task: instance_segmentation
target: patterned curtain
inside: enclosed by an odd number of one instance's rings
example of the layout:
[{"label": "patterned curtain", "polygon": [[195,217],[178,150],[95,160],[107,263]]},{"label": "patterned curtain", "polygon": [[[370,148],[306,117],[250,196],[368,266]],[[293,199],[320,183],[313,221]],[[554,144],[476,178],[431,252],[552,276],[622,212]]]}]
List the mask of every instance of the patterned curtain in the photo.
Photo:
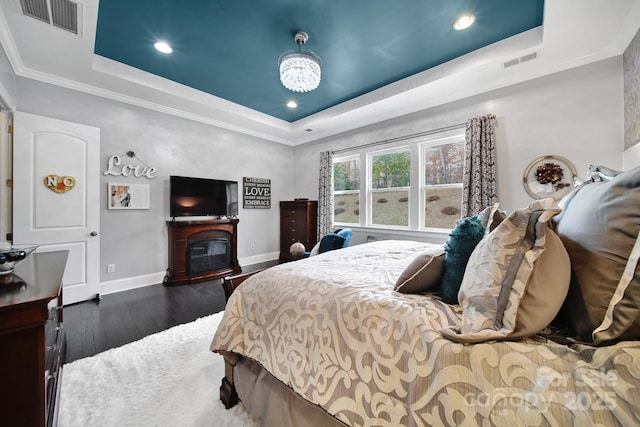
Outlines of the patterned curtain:
[{"label": "patterned curtain", "polygon": [[495,115],[491,114],[470,119],[466,122],[466,139],[462,201],[462,218],[477,214],[484,208],[497,202],[495,144],[495,136],[494,127]]},{"label": "patterned curtain", "polygon": [[318,213],[318,242],[326,234],[331,233],[333,229],[333,153],[330,151],[320,152],[319,188]]}]

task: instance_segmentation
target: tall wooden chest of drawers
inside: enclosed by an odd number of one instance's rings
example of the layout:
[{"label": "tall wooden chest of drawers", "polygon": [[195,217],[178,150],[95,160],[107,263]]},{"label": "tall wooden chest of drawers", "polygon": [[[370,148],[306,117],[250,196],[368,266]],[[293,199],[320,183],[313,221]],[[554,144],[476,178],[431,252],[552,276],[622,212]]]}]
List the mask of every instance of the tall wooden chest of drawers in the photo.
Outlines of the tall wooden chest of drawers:
[{"label": "tall wooden chest of drawers", "polygon": [[292,201],[280,201],[280,259],[291,260],[297,259],[289,253],[289,249],[292,243],[301,242],[309,252],[317,242],[317,201],[305,200],[296,200]]},{"label": "tall wooden chest of drawers", "polygon": [[62,365],[64,361],[65,339],[62,318],[62,280],[67,258],[67,250],[31,254],[16,267],[14,274],[0,276],[0,424],[8,426],[51,426],[56,424]]}]

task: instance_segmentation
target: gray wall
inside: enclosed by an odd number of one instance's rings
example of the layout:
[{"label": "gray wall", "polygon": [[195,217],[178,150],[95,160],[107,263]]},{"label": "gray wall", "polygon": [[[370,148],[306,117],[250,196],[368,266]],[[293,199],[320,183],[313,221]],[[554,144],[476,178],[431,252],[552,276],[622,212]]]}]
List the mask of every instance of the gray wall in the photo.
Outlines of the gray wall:
[{"label": "gray wall", "polygon": [[624,114],[625,118],[624,125],[624,148],[628,149],[640,142],[640,30],[625,51],[623,56],[624,72]]},{"label": "gray wall", "polygon": [[[623,109],[622,59],[618,57],[574,69],[423,111],[401,118],[377,124],[295,148],[294,158],[295,194],[304,197],[317,197],[317,173],[309,173],[319,168],[319,152],[327,150],[334,150],[445,127],[465,122],[468,118],[493,112],[497,117],[496,139],[498,168],[498,190],[501,207],[509,211],[526,206],[533,200],[525,191],[522,181],[523,173],[530,162],[544,155],[559,155],[567,158],[574,164],[580,176],[584,176],[590,164],[603,164],[616,169],[622,169]],[[354,236],[355,242],[363,238]],[[376,235],[367,229],[367,234]]]},{"label": "gray wall", "polygon": [[[108,157],[115,154],[125,157],[125,153],[131,149],[146,164],[157,169],[157,178],[107,177],[101,174],[101,282],[162,272],[167,268],[167,233],[165,221],[169,220],[169,174],[242,181],[243,176],[272,179],[272,208],[259,210],[239,208],[238,243],[238,257],[248,259],[279,251],[279,200],[291,199],[293,149],[289,147],[199,123],[24,78],[17,78],[17,110],[101,128],[101,171],[106,170]],[[151,187],[151,206],[149,210],[107,210],[107,186],[109,182],[149,183]],[[116,264],[116,273],[106,274],[106,264]],[[255,251],[251,253],[251,245],[255,245]]]},{"label": "gray wall", "polygon": [[[522,185],[522,175],[527,165],[536,158],[548,154],[561,155],[571,160],[582,176],[592,162],[620,169],[624,125],[622,59],[618,57],[452,103],[293,148],[109,100],[18,77],[15,92],[18,110],[90,125],[101,128],[101,157],[104,169],[109,156],[132,150],[146,163],[158,169],[158,177],[151,182],[151,209],[147,211],[107,211],[106,183],[110,181],[131,182],[130,178],[101,178],[101,282],[163,272],[167,266],[166,221],[168,217],[168,175],[175,174],[241,180],[244,175],[272,179],[272,210],[240,210],[239,239],[239,257],[249,262],[260,261],[263,255],[278,252],[279,238],[278,201],[298,197],[317,198],[319,153],[325,150],[349,147],[462,123],[474,116],[493,112],[497,117],[498,175],[499,197],[503,209],[511,210],[527,205],[531,202]],[[106,274],[106,264],[116,264],[116,274]]]}]

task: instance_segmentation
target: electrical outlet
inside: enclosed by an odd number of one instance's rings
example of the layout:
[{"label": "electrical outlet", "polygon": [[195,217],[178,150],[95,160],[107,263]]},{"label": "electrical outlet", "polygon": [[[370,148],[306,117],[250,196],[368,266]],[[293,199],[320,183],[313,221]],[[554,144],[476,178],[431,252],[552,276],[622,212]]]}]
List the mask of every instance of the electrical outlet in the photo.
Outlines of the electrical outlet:
[{"label": "electrical outlet", "polygon": [[107,267],[107,273],[115,273],[115,264],[108,264]]},{"label": "electrical outlet", "polygon": [[255,244],[251,244],[250,246],[251,252],[251,254],[255,254]]}]

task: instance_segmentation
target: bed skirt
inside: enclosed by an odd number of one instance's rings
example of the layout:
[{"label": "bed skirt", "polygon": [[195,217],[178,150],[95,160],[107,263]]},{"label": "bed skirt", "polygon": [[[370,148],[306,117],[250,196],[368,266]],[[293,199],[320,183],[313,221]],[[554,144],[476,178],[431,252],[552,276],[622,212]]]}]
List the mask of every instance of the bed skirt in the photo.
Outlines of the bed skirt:
[{"label": "bed skirt", "polygon": [[[262,368],[260,364],[248,358],[239,357],[233,368],[233,385],[241,402],[254,419],[262,426],[298,427],[302,425],[313,427],[345,427],[346,425],[329,414],[322,408],[309,402],[302,398]],[[229,373],[229,361],[225,361]]]}]

